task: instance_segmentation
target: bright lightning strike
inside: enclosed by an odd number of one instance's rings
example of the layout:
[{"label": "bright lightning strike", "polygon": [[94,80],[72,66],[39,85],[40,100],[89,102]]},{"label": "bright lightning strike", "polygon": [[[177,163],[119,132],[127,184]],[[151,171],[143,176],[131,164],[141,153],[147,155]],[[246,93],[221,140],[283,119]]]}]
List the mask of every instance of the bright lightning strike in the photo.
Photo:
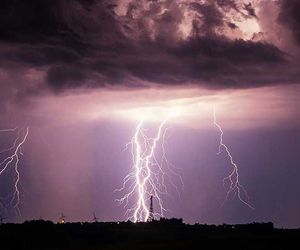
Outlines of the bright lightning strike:
[{"label": "bright lightning strike", "polygon": [[[0,163],[0,176],[1,176],[7,171],[11,168],[14,170],[15,175],[14,186],[13,184],[14,188],[13,194],[11,198],[10,203],[15,209],[18,215],[22,215],[21,214],[19,207],[20,201],[20,190],[19,186],[20,182],[20,174],[19,169],[20,155],[23,155],[22,151],[22,147],[26,141],[29,133],[29,128],[27,127],[27,128],[18,130],[18,135],[14,142],[12,146],[8,148],[1,151],[0,154],[12,151],[13,152]],[[0,132],[13,132],[17,130],[19,128],[15,128],[13,129],[8,129],[0,130]]]},{"label": "bright lightning strike", "polygon": [[[168,193],[167,190],[166,179],[170,182],[177,191],[176,185],[172,182],[170,174],[178,177],[182,185],[182,180],[179,174],[173,169],[173,165],[167,160],[165,146],[165,139],[168,128],[165,127],[169,117],[167,117],[162,121],[161,121],[157,129],[153,138],[149,137],[146,133],[147,131],[143,128],[144,124],[143,120],[140,121],[137,126],[133,137],[126,147],[131,146],[131,151],[133,163],[133,170],[124,179],[122,188],[117,190],[119,191],[126,190],[127,192],[122,198],[117,200],[126,207],[128,206],[129,200],[132,196],[136,197],[137,201],[132,208],[127,209],[126,214],[128,220],[132,220],[134,222],[147,221],[151,218],[163,217],[166,210],[163,205],[162,195]],[[152,214],[149,209],[149,202],[151,195],[156,200],[159,208],[159,212]],[[155,154],[159,143],[160,143],[162,149],[161,152],[161,159],[159,162]]]},{"label": "bright lightning strike", "polygon": [[223,143],[223,137],[224,133],[221,126],[218,124],[216,114],[216,110],[215,107],[213,112],[214,120],[214,124],[218,129],[220,133],[219,150],[218,154],[220,154],[223,148],[229,158],[232,169],[231,173],[226,177],[223,180],[224,186],[227,181],[229,183],[229,187],[227,191],[226,197],[224,202],[227,201],[231,194],[232,195],[237,196],[240,201],[247,206],[252,209],[254,209],[254,208],[249,202],[249,197],[247,192],[243,185],[240,184],[238,168],[237,164],[235,163],[227,145]]}]

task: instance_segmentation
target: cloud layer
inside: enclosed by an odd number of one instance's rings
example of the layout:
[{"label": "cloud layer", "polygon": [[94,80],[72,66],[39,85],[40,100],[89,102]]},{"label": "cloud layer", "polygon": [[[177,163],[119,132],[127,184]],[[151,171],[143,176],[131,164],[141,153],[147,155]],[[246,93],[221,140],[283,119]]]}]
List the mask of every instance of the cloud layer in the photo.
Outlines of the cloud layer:
[{"label": "cloud layer", "polygon": [[[0,20],[0,66],[4,73],[17,72],[24,83],[24,76],[33,70],[39,73],[38,77],[31,77],[31,84],[18,87],[22,89],[50,89],[56,92],[68,89],[106,87],[136,88],[154,86],[185,86],[194,85],[212,89],[237,88],[248,88],[276,84],[297,83],[299,79],[299,71],[294,58],[266,38],[263,31],[258,28],[263,14],[258,12],[261,1],[250,3],[243,1],[222,0],[210,1],[172,1],[168,0],[138,1],[134,0],[118,1],[91,0],[87,1],[54,0],[8,1],[1,1]],[[300,42],[297,26],[299,22],[296,10],[300,6],[297,1],[268,2],[279,9],[278,24],[292,32],[296,43]]]}]

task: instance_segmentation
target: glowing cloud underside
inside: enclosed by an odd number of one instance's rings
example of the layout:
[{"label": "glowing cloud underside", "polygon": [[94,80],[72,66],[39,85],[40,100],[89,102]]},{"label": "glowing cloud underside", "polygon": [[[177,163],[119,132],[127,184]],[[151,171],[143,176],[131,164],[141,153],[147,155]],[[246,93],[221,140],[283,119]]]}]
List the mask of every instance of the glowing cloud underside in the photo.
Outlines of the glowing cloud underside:
[{"label": "glowing cloud underside", "polygon": [[[29,129],[28,127],[24,129],[12,128],[14,129],[6,129],[0,130],[0,132],[16,132],[17,130],[17,136],[14,142],[13,141],[13,145],[1,151],[0,150],[0,155],[3,154],[8,154],[8,156],[4,158],[0,164],[0,175],[1,177],[4,173],[9,171],[9,169],[13,169],[15,177],[14,179],[13,190],[14,190],[12,195],[10,198],[10,205],[13,206],[17,214],[21,216],[21,212],[19,207],[20,203],[20,174],[19,169],[20,155],[23,155],[22,151],[22,147],[26,141],[29,133]],[[1,205],[4,209],[6,205],[5,203],[1,201]]]}]

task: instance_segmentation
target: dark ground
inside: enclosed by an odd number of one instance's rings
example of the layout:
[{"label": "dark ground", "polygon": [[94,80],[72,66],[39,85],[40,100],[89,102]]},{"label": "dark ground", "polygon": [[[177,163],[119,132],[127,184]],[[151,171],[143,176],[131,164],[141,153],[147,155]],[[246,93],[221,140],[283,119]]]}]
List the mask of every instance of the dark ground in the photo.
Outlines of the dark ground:
[{"label": "dark ground", "polygon": [[181,220],[177,219],[165,220],[148,223],[114,222],[112,223],[78,223],[54,224],[48,221],[29,221],[22,224],[11,224],[9,223],[0,225],[0,249],[87,249],[85,250],[94,249],[150,249],[154,250],[161,249],[238,249],[249,249],[253,250],[262,249],[300,249],[300,229],[274,229],[272,223],[254,223],[246,225],[225,225],[215,226],[195,224],[196,225],[189,225],[183,224]]}]

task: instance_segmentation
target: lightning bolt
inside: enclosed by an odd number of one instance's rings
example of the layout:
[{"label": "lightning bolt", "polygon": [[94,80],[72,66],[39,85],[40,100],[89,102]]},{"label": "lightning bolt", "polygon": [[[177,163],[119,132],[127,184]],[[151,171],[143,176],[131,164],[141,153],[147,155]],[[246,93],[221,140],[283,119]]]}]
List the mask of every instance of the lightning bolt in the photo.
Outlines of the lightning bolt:
[{"label": "lightning bolt", "polygon": [[24,129],[13,128],[15,129],[8,129],[0,130],[0,132],[14,132],[14,131],[18,130],[18,136],[17,137],[14,142],[12,146],[8,148],[1,151],[0,154],[11,151],[13,152],[0,163],[0,176],[2,176],[8,169],[13,168],[15,174],[14,189],[14,190],[10,203],[14,208],[16,210],[17,214],[21,216],[21,213],[19,208],[20,200],[20,190],[19,186],[20,182],[20,174],[19,169],[20,155],[23,155],[22,151],[22,147],[26,141],[29,133],[29,127],[28,127]]},{"label": "lightning bolt", "polygon": [[[137,201],[133,207],[128,209],[125,214],[128,220],[132,220],[133,222],[144,221],[144,222],[148,221],[150,216],[155,218],[160,217],[164,217],[164,213],[167,211],[164,207],[162,198],[161,196],[168,193],[167,190],[166,178],[175,188],[176,186],[172,180],[172,176],[178,176],[182,184],[182,180],[180,176],[175,170],[172,164],[167,160],[165,146],[165,139],[168,128],[165,127],[169,117],[167,117],[161,121],[153,138],[147,136],[146,131],[143,127],[145,122],[142,120],[138,123],[133,137],[126,147],[127,148],[131,145],[131,150],[133,165],[133,171],[126,176],[123,180],[123,186],[116,191],[121,191],[126,190],[127,192],[122,198],[116,200],[121,204],[125,204],[124,207],[127,207],[131,196],[137,196]],[[157,201],[159,209],[159,213],[150,214],[148,206],[149,200],[151,196]],[[162,150],[161,155],[161,160],[158,162],[155,152],[160,141],[162,141],[161,146]]]},{"label": "lightning bolt", "polygon": [[226,177],[223,179],[224,187],[227,181],[229,184],[229,186],[224,202],[226,202],[232,193],[235,197],[236,195],[240,201],[247,206],[252,209],[254,209],[254,208],[249,202],[249,196],[246,190],[243,185],[240,184],[238,166],[234,161],[231,153],[227,145],[224,143],[223,138],[224,133],[221,126],[218,124],[216,114],[216,110],[214,106],[213,112],[214,122],[213,120],[214,126],[216,126],[220,133],[219,149],[218,154],[221,154],[222,150],[222,148],[224,149],[230,161],[231,167],[232,165],[232,170],[230,174]]}]

